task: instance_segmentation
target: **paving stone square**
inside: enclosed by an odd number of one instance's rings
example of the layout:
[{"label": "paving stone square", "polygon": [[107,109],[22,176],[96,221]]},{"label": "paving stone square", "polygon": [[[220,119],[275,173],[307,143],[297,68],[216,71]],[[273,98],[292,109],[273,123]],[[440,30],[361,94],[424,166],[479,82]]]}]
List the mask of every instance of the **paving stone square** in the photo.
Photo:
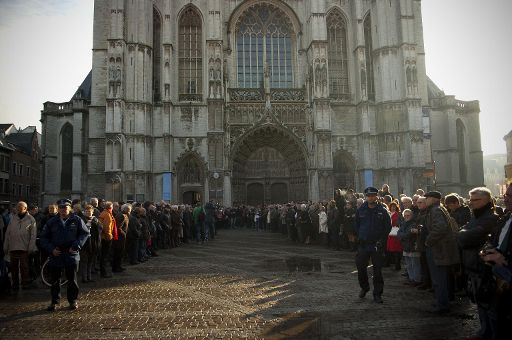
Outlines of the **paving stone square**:
[{"label": "paving stone square", "polygon": [[128,266],[126,271],[109,279],[99,279],[94,283],[80,284],[79,308],[75,311],[68,310],[65,298],[55,313],[45,311],[49,301],[49,289],[43,287],[21,291],[13,295],[0,297],[0,339],[188,339],[192,338],[299,339],[462,339],[478,330],[478,319],[475,307],[458,296],[449,315],[437,316],[428,312],[433,299],[433,294],[403,285],[404,279],[399,272],[384,267],[385,286],[382,305],[373,303],[369,293],[365,299],[358,298],[359,289],[354,261],[355,252],[330,250],[318,245],[303,246],[291,243],[281,234],[240,230],[220,230],[217,239],[203,244],[189,243],[174,249],[160,251],[159,256],[137,266]]}]

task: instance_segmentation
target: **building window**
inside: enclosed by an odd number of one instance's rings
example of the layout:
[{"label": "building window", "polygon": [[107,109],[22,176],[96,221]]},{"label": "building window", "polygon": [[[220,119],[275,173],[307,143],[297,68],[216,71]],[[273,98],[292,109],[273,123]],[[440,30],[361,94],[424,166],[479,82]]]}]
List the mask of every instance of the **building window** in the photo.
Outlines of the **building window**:
[{"label": "building window", "polygon": [[30,187],[28,184],[26,187],[26,198],[28,199],[30,196]]},{"label": "building window", "polygon": [[154,7],[153,12],[153,101],[157,102],[161,101],[161,83],[160,85],[161,79],[161,32],[162,22],[161,17],[158,11]]},{"label": "building window", "polygon": [[15,175],[16,175],[17,168],[17,164],[18,163],[14,162],[12,164],[12,174]]},{"label": "building window", "polygon": [[245,12],[237,24],[236,31],[238,85],[243,88],[261,88],[266,69],[270,78],[270,88],[293,88],[292,35],[293,37],[292,24],[286,14],[279,9],[268,4],[256,4]]},{"label": "building window", "polygon": [[20,183],[18,186],[18,196],[22,197],[23,196],[22,189],[23,191],[23,187]]},{"label": "building window", "polygon": [[26,167],[26,176],[29,177],[30,177],[30,167]]},{"label": "building window", "polygon": [[467,183],[467,170],[466,161],[465,138],[465,129],[464,125],[459,118],[456,122],[457,147],[458,152],[459,178],[459,183]]},{"label": "building window", "polygon": [[329,78],[329,91],[331,98],[339,100],[350,100],[349,76],[348,71],[347,25],[347,24],[340,10],[336,9],[328,13],[327,20],[328,48]]},{"label": "building window", "polygon": [[67,123],[62,129],[61,134],[61,190],[72,190],[72,167],[73,145],[73,128],[71,124]]},{"label": "building window", "polygon": [[372,40],[372,33],[371,29],[372,25],[371,18],[370,14],[368,14],[365,19],[363,24],[364,28],[365,49],[366,71],[366,77],[367,95],[369,100],[375,100],[374,70],[373,67],[373,58],[372,51],[373,53]]},{"label": "building window", "polygon": [[202,33],[202,27],[201,18],[194,8],[188,7],[181,16],[179,22],[179,39],[178,43],[179,53],[179,101],[202,101],[202,78],[203,74],[202,55],[203,46]]},{"label": "building window", "polygon": [[23,166],[24,165],[20,164],[18,166],[18,175],[21,176],[23,175]]}]

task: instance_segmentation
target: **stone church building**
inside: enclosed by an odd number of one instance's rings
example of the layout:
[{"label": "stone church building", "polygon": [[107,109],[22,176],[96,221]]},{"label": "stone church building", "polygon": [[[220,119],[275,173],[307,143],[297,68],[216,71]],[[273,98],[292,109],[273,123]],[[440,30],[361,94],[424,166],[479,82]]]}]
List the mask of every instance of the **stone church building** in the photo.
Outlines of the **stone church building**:
[{"label": "stone church building", "polygon": [[93,68],[71,100],[65,103],[46,102],[42,112],[44,160],[43,199],[45,204],[64,196],[86,199],[93,196],[122,201],[166,200],[189,203],[212,200],[228,205],[238,202],[252,205],[297,200],[319,200],[332,198],[334,188],[354,188],[359,191],[370,185],[389,184],[393,193],[410,193],[417,188],[436,188],[444,192],[466,192],[469,187],[483,184],[483,173],[478,102],[463,102],[442,93],[426,75],[420,0],[94,0]]}]

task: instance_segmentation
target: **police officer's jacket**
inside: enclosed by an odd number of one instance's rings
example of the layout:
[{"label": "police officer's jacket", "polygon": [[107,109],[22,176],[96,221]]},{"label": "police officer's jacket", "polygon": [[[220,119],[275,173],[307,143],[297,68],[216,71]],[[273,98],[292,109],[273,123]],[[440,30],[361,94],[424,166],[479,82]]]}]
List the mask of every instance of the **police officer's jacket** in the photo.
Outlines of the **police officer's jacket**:
[{"label": "police officer's jacket", "polygon": [[391,221],[388,210],[384,206],[382,203],[377,202],[374,208],[368,208],[368,202],[364,202],[362,206],[357,210],[356,217],[356,228],[361,246],[365,247],[365,245],[373,247],[380,241],[382,247],[386,246],[387,237],[391,229]]},{"label": "police officer's jacket", "polygon": [[[77,266],[80,258],[78,251],[82,248],[87,240],[90,236],[90,232],[81,218],[74,214],[71,214],[64,224],[59,215],[52,218],[47,222],[43,229],[40,239],[42,247],[50,254],[49,259],[49,265],[56,267]],[[56,257],[51,254],[55,248],[59,248],[61,255]],[[76,253],[69,253],[71,248]]]}]

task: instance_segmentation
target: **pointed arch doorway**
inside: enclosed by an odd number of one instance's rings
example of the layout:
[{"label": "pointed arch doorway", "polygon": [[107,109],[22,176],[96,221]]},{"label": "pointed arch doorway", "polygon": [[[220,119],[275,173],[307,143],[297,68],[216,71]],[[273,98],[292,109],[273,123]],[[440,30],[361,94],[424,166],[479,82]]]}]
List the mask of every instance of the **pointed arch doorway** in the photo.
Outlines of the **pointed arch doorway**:
[{"label": "pointed arch doorway", "polygon": [[198,154],[194,152],[189,152],[181,157],[177,164],[178,197],[180,201],[185,204],[195,205],[196,203],[200,202],[204,203],[204,185],[206,169],[206,164]]},{"label": "pointed arch doorway", "polygon": [[307,164],[304,148],[296,138],[285,130],[273,125],[258,128],[246,134],[234,147],[232,164],[233,170],[233,201],[254,206],[265,204],[284,203],[291,201],[308,200],[308,187]]}]

